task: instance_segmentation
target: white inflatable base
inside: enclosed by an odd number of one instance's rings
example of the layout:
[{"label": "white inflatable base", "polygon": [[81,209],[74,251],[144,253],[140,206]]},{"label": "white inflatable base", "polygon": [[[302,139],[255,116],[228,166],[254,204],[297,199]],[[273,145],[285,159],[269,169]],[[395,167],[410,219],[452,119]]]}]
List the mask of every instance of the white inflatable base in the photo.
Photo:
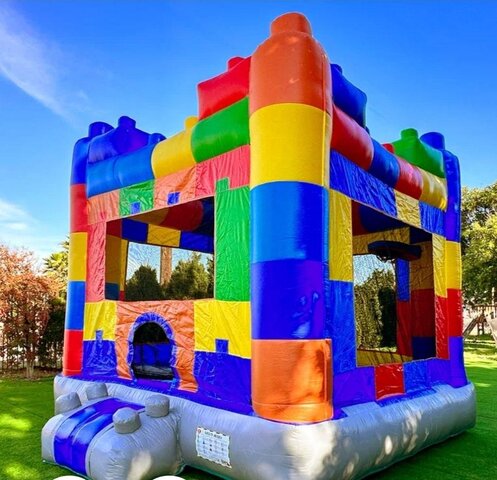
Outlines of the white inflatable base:
[{"label": "white inflatable base", "polygon": [[[160,475],[177,474],[182,465],[188,465],[225,478],[241,480],[312,480],[357,479],[373,473],[474,426],[476,409],[474,387],[470,384],[457,389],[447,385],[434,387],[434,393],[381,406],[373,402],[344,408],[345,418],[308,425],[289,425],[209,407],[176,397],[169,396],[169,415],[163,418],[152,418],[140,412],[141,428],[122,436],[110,428],[92,441],[87,456],[87,475],[94,480],[150,480]],[[157,393],[119,384],[107,383],[108,396],[142,404],[152,395],[157,403]],[[55,380],[55,397],[76,391],[84,405],[87,401],[85,390],[93,383],[59,376]],[[53,462],[53,431],[59,415],[47,422],[42,436],[43,458]],[[164,441],[169,446],[166,451],[162,445]],[[145,462],[148,468],[138,468]]]}]

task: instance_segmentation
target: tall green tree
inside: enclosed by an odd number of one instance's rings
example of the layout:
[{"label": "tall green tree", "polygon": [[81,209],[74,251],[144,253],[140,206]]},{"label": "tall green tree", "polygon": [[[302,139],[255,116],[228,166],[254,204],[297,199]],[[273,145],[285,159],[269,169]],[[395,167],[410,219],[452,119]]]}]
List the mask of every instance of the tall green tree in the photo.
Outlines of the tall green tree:
[{"label": "tall green tree", "polygon": [[176,299],[180,300],[191,299],[205,298],[209,296],[209,289],[212,289],[213,280],[209,281],[209,269],[211,272],[211,278],[213,278],[213,265],[206,268],[202,262],[200,253],[194,253],[186,260],[180,260],[177,264],[172,273],[171,278],[165,288],[165,295],[167,299]]},{"label": "tall green tree", "polygon": [[497,301],[497,291],[497,182],[483,188],[464,188],[462,194],[462,237],[463,269],[463,290],[465,302],[469,304],[487,304]]},{"label": "tall green tree", "polygon": [[375,269],[363,283],[354,286],[355,306],[355,310],[357,345],[366,348],[393,347],[396,345],[396,310],[395,287],[395,278],[393,272],[389,270]]},{"label": "tall green tree", "polygon": [[160,300],[164,298],[164,292],[158,280],[156,270],[148,265],[142,265],[137,269],[126,283],[125,298],[130,301]]}]

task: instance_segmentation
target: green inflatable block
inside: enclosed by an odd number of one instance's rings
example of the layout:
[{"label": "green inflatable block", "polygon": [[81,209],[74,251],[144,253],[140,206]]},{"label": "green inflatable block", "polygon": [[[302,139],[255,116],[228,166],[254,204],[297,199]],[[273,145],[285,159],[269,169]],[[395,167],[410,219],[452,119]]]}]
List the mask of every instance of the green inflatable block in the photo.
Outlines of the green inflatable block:
[{"label": "green inflatable block", "polygon": [[202,120],[194,126],[192,133],[191,142],[192,151],[196,162],[201,162],[231,150],[235,148],[249,143],[248,102],[247,97],[239,101]]},{"label": "green inflatable block", "polygon": [[401,132],[401,139],[392,143],[396,155],[400,156],[412,164],[441,178],[445,178],[444,166],[442,153],[421,141],[418,136],[418,132],[414,129],[406,129]]},{"label": "green inflatable block", "polygon": [[152,209],[154,204],[154,190],[155,180],[152,180],[144,182],[131,186],[122,188],[120,191],[119,204],[119,212],[120,216],[126,216],[143,212]]},{"label": "green inflatable block", "polygon": [[249,186],[243,187],[232,190],[228,189],[228,178],[217,181],[216,187],[215,208],[215,286],[214,297],[219,300],[240,301],[250,301],[250,277],[249,240]]}]

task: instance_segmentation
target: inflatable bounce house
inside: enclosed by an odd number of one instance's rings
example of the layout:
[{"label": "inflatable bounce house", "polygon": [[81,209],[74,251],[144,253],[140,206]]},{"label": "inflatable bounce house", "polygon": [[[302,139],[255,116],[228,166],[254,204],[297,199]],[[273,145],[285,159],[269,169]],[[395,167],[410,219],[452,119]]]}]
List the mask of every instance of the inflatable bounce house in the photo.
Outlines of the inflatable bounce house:
[{"label": "inflatable bounce house", "polygon": [[[274,20],[270,35],[249,58],[231,58],[225,72],[198,85],[198,117],[186,119],[184,130],[170,138],[138,130],[133,119],[122,117],[115,128],[105,123],[90,124],[89,135],[76,143],[72,165],[70,259],[63,373],[55,378],[56,415],[42,429],[43,458],[94,480],[140,480],[179,472],[186,464],[230,480],[347,479],[363,477],[473,426],[475,419],[475,395],[464,369],[461,307],[460,184],[458,159],[445,148],[442,134],[403,130],[400,139],[383,145],[372,139],[365,123],[366,95],[345,78],[340,67],[330,63],[304,16],[292,12]],[[213,299],[125,302],[126,254],[129,242],[174,247],[215,255],[215,290]],[[368,254],[388,261],[395,267],[396,350],[364,350],[357,344],[354,311],[354,256]],[[160,332],[163,346],[153,366],[168,375],[146,376],[146,338],[140,333],[145,325]]]}]

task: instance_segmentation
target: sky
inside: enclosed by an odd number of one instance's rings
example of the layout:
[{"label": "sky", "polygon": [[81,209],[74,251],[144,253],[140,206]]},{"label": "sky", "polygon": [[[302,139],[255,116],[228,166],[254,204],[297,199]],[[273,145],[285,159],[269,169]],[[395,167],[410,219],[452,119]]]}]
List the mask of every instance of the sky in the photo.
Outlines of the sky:
[{"label": "sky", "polygon": [[72,148],[77,139],[86,136],[88,124],[98,120],[115,125],[120,115],[135,117],[139,129],[171,135],[183,129],[183,119],[197,112],[196,83],[223,72],[228,58],[249,55],[268,36],[270,21],[287,11],[300,11],[310,19],[315,36],[325,48],[331,61],[341,65],[347,78],[368,94],[367,123],[374,138],[383,143],[397,139],[401,130],[412,126],[421,132],[439,131],[445,134],[447,148],[460,157],[463,185],[481,187],[497,180],[497,27],[497,2],[485,1],[291,1],[265,1],[71,0],[0,0],[0,242],[29,248],[42,258],[55,250],[68,233],[68,190]]}]

